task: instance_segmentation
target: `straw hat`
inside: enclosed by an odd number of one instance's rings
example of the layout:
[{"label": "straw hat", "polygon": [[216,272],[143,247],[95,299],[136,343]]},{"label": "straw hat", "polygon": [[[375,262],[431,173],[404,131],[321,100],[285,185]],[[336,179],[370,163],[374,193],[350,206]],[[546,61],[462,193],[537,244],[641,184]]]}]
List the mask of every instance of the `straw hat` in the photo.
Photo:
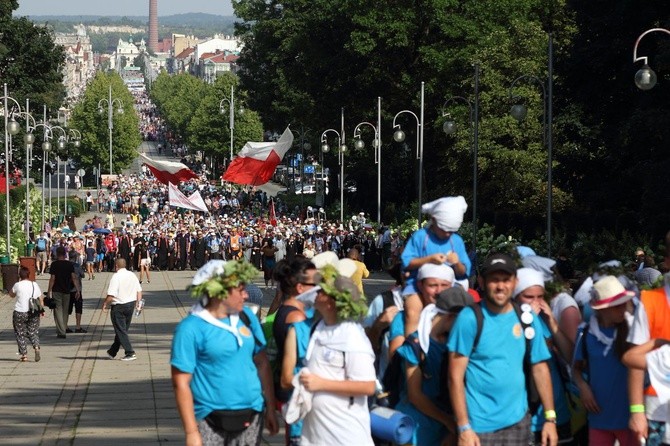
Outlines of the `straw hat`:
[{"label": "straw hat", "polygon": [[635,293],[631,291],[626,291],[623,286],[616,277],[607,275],[603,277],[593,285],[593,292],[591,300],[591,305],[592,309],[597,310],[617,306],[627,302],[632,299]]}]

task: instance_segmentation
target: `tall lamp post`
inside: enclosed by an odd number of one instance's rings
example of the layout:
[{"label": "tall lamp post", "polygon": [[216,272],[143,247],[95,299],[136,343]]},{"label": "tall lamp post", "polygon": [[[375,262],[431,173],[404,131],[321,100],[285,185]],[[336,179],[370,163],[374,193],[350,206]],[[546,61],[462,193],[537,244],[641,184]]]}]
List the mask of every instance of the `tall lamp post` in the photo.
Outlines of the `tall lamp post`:
[{"label": "tall lamp post", "polygon": [[34,134],[32,133],[36,126],[35,120],[29,111],[30,107],[29,99],[26,99],[25,112],[18,112],[17,114],[26,119],[26,132],[24,136],[24,143],[26,152],[25,181],[25,212],[26,218],[25,223],[26,257],[31,254],[28,250],[28,244],[30,241],[30,209],[29,190],[30,168],[32,164],[32,147],[35,140]]},{"label": "tall lamp post", "polygon": [[5,143],[5,160],[6,214],[6,250],[5,254],[8,260],[10,258],[11,234],[10,223],[10,196],[9,192],[10,186],[10,165],[9,161],[10,151],[10,136],[15,135],[20,131],[20,127],[19,123],[15,121],[13,115],[10,120],[10,111],[8,107],[10,100],[20,113],[21,108],[19,104],[15,99],[11,98],[8,94],[7,84],[5,82],[4,86],[3,105],[4,125],[5,133],[4,137]]},{"label": "tall lamp post", "polygon": [[[45,193],[46,171],[46,166],[49,154],[51,150],[51,144],[49,141],[52,137],[51,127],[45,123],[46,121],[46,104],[44,107],[44,119],[42,123],[36,125],[36,127],[44,127],[42,149],[43,153],[42,172],[42,211],[41,230],[45,230],[46,225],[45,224]],[[51,185],[49,185],[49,189],[51,189]],[[48,179],[51,180],[51,175]],[[51,206],[50,202],[49,206]]]},{"label": "tall lamp post", "polygon": [[124,105],[122,100],[117,98],[112,99],[112,87],[110,82],[109,89],[109,95],[107,99],[101,99],[98,103],[98,112],[102,115],[106,109],[102,106],[107,106],[109,139],[109,175],[113,174],[113,153],[112,149],[113,145],[113,119],[114,107],[117,107],[116,111],[119,115],[124,113]]},{"label": "tall lamp post", "polygon": [[548,45],[548,73],[545,86],[545,81],[535,76],[529,75],[522,75],[513,80],[509,90],[510,101],[514,103],[510,110],[511,116],[519,122],[523,121],[527,115],[527,107],[519,102],[519,97],[513,95],[513,90],[517,82],[522,80],[535,83],[541,87],[543,100],[543,142],[547,148],[547,248],[547,256],[551,256],[552,248],[552,175],[553,169],[552,165],[553,159],[552,153],[553,149],[552,123],[553,121],[553,35],[549,32]]},{"label": "tall lamp post", "polygon": [[369,122],[362,122],[357,125],[354,130],[354,147],[358,150],[364,149],[365,143],[361,138],[361,126],[368,126],[373,129],[374,133],[373,145],[375,158],[375,165],[376,163],[378,168],[377,183],[377,220],[378,224],[381,224],[381,97],[377,97],[377,124],[376,126]]},{"label": "tall lamp post", "polygon": [[477,214],[478,158],[479,132],[479,65],[475,64],[475,73],[474,104],[469,100],[461,96],[454,96],[446,100],[443,106],[442,116],[447,118],[443,125],[443,132],[448,135],[454,134],[457,130],[457,124],[446,111],[448,105],[452,102],[460,101],[468,105],[470,123],[472,131],[471,136],[473,163],[473,212],[472,216],[473,220],[473,237],[472,252],[476,253],[477,239]]},{"label": "tall lamp post", "polygon": [[393,135],[394,141],[399,142],[399,143],[404,141],[406,136],[400,125],[396,123],[397,118],[403,114],[408,114],[414,117],[417,123],[417,144],[416,159],[419,160],[418,177],[418,226],[421,227],[422,215],[421,206],[422,208],[422,192],[423,170],[423,142],[425,93],[424,86],[424,81],[421,84],[421,92],[420,113],[420,117],[410,110],[403,110],[399,112],[394,116],[393,123],[394,134]]},{"label": "tall lamp post", "polygon": [[[330,148],[327,142],[327,133],[333,133],[337,136],[338,158],[338,163],[340,166],[340,222],[344,222],[344,204],[343,200],[344,198],[343,194],[344,172],[344,158],[347,147],[343,142],[344,140],[344,109],[342,109],[341,122],[341,128],[340,132],[332,128],[324,131],[321,136],[321,154],[330,152]],[[323,166],[322,168],[322,181],[323,179]]]},{"label": "tall lamp post", "polygon": [[637,52],[638,46],[643,37],[654,32],[662,32],[670,35],[670,30],[662,28],[652,28],[642,33],[636,41],[634,46],[633,63],[643,61],[644,66],[635,73],[635,83],[638,88],[642,90],[649,90],[655,86],[657,82],[657,74],[648,66],[648,58],[645,56],[638,57]]},{"label": "tall lamp post", "polygon": [[[232,163],[233,155],[234,130],[235,124],[235,113],[234,88],[231,84],[230,97],[225,97],[220,101],[219,108],[221,114],[225,114],[226,110],[225,103],[228,107],[229,119],[230,141],[230,160]],[[241,114],[244,110],[241,108],[237,111]]]}]

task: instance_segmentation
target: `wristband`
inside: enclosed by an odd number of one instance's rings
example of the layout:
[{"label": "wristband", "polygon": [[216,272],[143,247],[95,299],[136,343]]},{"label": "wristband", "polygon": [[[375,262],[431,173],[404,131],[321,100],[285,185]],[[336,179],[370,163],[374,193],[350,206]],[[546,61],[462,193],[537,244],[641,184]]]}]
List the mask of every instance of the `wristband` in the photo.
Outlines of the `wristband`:
[{"label": "wristband", "polygon": [[632,404],[634,405],[630,405],[630,412],[631,414],[638,413],[643,413],[645,412],[645,408],[644,404]]},{"label": "wristband", "polygon": [[556,418],[556,414],[555,410],[546,410],[544,413],[545,420],[555,420]]},{"label": "wristband", "polygon": [[471,425],[468,422],[467,424],[460,426],[458,426],[458,432],[459,434],[472,429]]}]

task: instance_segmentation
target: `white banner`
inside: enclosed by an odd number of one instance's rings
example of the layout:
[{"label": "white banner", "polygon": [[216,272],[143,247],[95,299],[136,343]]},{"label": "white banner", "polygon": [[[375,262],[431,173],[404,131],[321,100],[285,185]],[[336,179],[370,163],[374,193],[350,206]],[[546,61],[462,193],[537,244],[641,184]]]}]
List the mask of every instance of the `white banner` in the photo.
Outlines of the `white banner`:
[{"label": "white banner", "polygon": [[186,197],[176,186],[169,182],[169,205],[198,211],[209,212],[199,192],[192,194],[191,197]]}]

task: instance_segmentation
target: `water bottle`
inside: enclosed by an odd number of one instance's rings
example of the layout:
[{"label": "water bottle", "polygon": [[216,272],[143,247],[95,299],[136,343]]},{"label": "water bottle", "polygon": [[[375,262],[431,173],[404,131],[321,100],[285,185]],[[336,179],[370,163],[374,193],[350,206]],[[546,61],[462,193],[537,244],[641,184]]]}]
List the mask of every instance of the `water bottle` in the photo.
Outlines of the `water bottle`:
[{"label": "water bottle", "polygon": [[134,315],[137,317],[140,316],[141,313],[145,304],[145,300],[143,299],[141,299],[135,309]]}]

